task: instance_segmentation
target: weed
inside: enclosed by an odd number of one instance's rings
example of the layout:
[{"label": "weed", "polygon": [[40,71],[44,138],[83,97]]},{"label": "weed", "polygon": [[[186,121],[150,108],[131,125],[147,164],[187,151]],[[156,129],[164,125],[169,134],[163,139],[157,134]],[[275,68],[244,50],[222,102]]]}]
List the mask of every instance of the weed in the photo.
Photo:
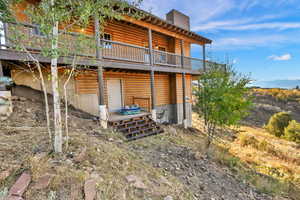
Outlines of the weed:
[{"label": "weed", "polygon": [[0,192],[0,200],[4,200],[7,196],[8,194],[8,188],[4,187],[6,188],[1,189]]}]

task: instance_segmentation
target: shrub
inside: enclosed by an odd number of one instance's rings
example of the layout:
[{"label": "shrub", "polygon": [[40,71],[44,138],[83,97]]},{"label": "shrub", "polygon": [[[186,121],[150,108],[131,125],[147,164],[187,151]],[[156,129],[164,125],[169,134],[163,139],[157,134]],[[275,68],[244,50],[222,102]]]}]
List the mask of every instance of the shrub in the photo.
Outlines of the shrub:
[{"label": "shrub", "polygon": [[280,137],[284,135],[284,130],[289,124],[289,123],[292,119],[290,114],[286,112],[280,112],[275,114],[274,114],[270,119],[266,127],[267,131],[272,134],[278,137]]},{"label": "shrub", "polygon": [[284,138],[285,138],[290,141],[293,141],[299,144],[300,144],[300,123],[298,123],[294,120],[293,120],[289,122],[289,124],[285,129],[284,134]]},{"label": "shrub", "polygon": [[256,146],[258,144],[258,140],[253,136],[245,135],[247,134],[243,134],[239,136],[239,141],[242,147],[249,146],[247,145]]}]

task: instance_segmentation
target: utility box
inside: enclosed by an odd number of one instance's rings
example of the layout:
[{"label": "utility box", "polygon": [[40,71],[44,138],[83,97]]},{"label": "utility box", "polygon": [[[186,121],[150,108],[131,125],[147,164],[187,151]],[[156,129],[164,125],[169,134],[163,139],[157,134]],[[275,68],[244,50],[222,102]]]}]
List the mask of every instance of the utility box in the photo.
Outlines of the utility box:
[{"label": "utility box", "polygon": [[11,91],[0,91],[0,121],[5,120],[12,114],[13,110],[11,94]]},{"label": "utility box", "polygon": [[166,20],[171,23],[184,29],[189,30],[190,30],[190,20],[189,16],[186,15],[174,9],[172,10],[168,13],[166,15]]}]

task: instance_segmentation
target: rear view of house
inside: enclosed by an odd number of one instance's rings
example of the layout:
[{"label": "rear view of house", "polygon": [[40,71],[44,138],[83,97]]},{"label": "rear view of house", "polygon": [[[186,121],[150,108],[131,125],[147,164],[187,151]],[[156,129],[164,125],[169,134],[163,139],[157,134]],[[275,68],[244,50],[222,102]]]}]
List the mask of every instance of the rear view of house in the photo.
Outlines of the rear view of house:
[{"label": "rear view of house", "polygon": [[[149,113],[154,121],[161,123],[170,123],[183,124],[187,126],[191,126],[192,81],[198,78],[205,67],[205,45],[211,43],[212,41],[195,33],[190,30],[190,18],[177,10],[171,10],[166,16],[166,20],[148,13],[140,19],[136,19],[126,16],[120,21],[108,21],[101,35],[100,46],[100,53],[94,48],[87,47],[84,51],[77,53],[80,58],[79,65],[89,66],[76,69],[77,72],[68,85],[68,94],[69,102],[76,108],[97,116],[101,113],[109,113],[107,121],[115,121],[123,118],[117,113],[124,108],[128,108],[135,104],[141,107],[145,113]],[[29,42],[27,47],[38,60],[49,68],[50,60],[44,57],[39,53],[43,42],[43,36],[39,30],[39,26],[31,24],[27,21],[24,11],[26,2],[16,6],[16,16],[20,24],[3,24],[5,30],[1,41],[0,58],[1,62],[0,69],[0,76],[10,76],[16,85],[28,86],[37,90],[41,90],[40,82],[33,80],[31,72],[24,70],[24,61],[29,62],[34,61],[24,52],[15,50],[7,38],[16,27],[23,32]],[[67,46],[78,32],[86,34],[92,44],[96,45],[95,34],[99,29],[95,23],[91,21],[90,25],[83,29],[77,29],[65,34]],[[64,72],[68,69],[73,60],[62,56],[59,60],[59,72],[61,80],[65,80]],[[200,45],[203,49],[203,55],[199,55],[202,59],[191,57],[191,44]],[[49,70],[45,66],[44,77],[48,76]],[[50,89],[50,81],[48,80],[47,85]]]}]

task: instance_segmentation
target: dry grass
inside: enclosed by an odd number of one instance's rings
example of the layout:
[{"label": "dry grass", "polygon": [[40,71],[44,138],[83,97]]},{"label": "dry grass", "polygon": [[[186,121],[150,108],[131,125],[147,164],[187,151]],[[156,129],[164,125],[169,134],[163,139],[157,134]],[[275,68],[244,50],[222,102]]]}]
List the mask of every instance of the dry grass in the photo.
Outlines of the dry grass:
[{"label": "dry grass", "polygon": [[290,100],[299,101],[300,99],[300,90],[294,89],[286,90],[288,89],[283,89],[275,88],[269,89],[255,88],[257,89],[253,89],[253,93],[254,92],[258,94],[265,95],[269,95],[275,97],[276,99],[285,100]]},{"label": "dry grass", "polygon": [[[1,169],[7,169],[11,164],[16,163],[15,173],[9,178],[1,182],[0,189],[9,188],[23,170],[27,170],[31,172],[33,178],[33,182],[27,192],[25,197],[32,200],[39,199],[47,199],[50,194],[56,196],[56,199],[65,199],[70,195],[72,183],[77,183],[82,186],[87,178],[96,178],[97,182],[97,191],[98,199],[122,200],[133,199],[131,200],[148,199],[159,200],[168,195],[172,195],[174,199],[183,200],[193,199],[189,191],[178,179],[162,170],[153,167],[135,154],[130,152],[127,147],[127,143],[123,142],[119,134],[109,130],[105,131],[99,129],[87,133],[80,131],[73,131],[70,133],[71,139],[68,153],[61,155],[48,154],[47,144],[42,142],[45,138],[45,132],[41,131],[17,133],[12,137],[7,137],[1,134],[1,142],[6,146],[1,147],[0,156],[6,162],[2,162]],[[32,187],[37,179],[46,174],[51,174],[53,177],[49,187],[41,191],[36,190]],[[126,179],[127,175],[134,175],[140,178],[147,188],[146,190],[139,189],[128,183]],[[78,155],[84,149],[86,149],[86,155],[82,162],[76,162],[68,155]],[[36,148],[41,150],[39,153],[34,153]]]},{"label": "dry grass", "polygon": [[[299,199],[300,177],[300,147],[295,143],[271,135],[263,129],[259,128],[244,126],[232,131],[237,133],[236,138],[231,136],[226,132],[222,131],[217,135],[221,137],[212,150],[211,156],[217,161],[228,166],[239,174],[243,180],[247,180],[260,190],[264,192],[280,195],[284,194],[290,196],[298,196],[294,199]],[[193,117],[193,126],[200,130],[203,130],[203,122],[194,112]]]},{"label": "dry grass", "polygon": [[231,143],[229,148],[231,153],[255,168],[258,172],[275,177],[281,180],[286,181],[290,181],[300,186],[300,153],[298,145],[295,143],[284,140],[271,135],[263,129],[259,128],[245,127],[241,127],[239,137],[232,143]]}]

